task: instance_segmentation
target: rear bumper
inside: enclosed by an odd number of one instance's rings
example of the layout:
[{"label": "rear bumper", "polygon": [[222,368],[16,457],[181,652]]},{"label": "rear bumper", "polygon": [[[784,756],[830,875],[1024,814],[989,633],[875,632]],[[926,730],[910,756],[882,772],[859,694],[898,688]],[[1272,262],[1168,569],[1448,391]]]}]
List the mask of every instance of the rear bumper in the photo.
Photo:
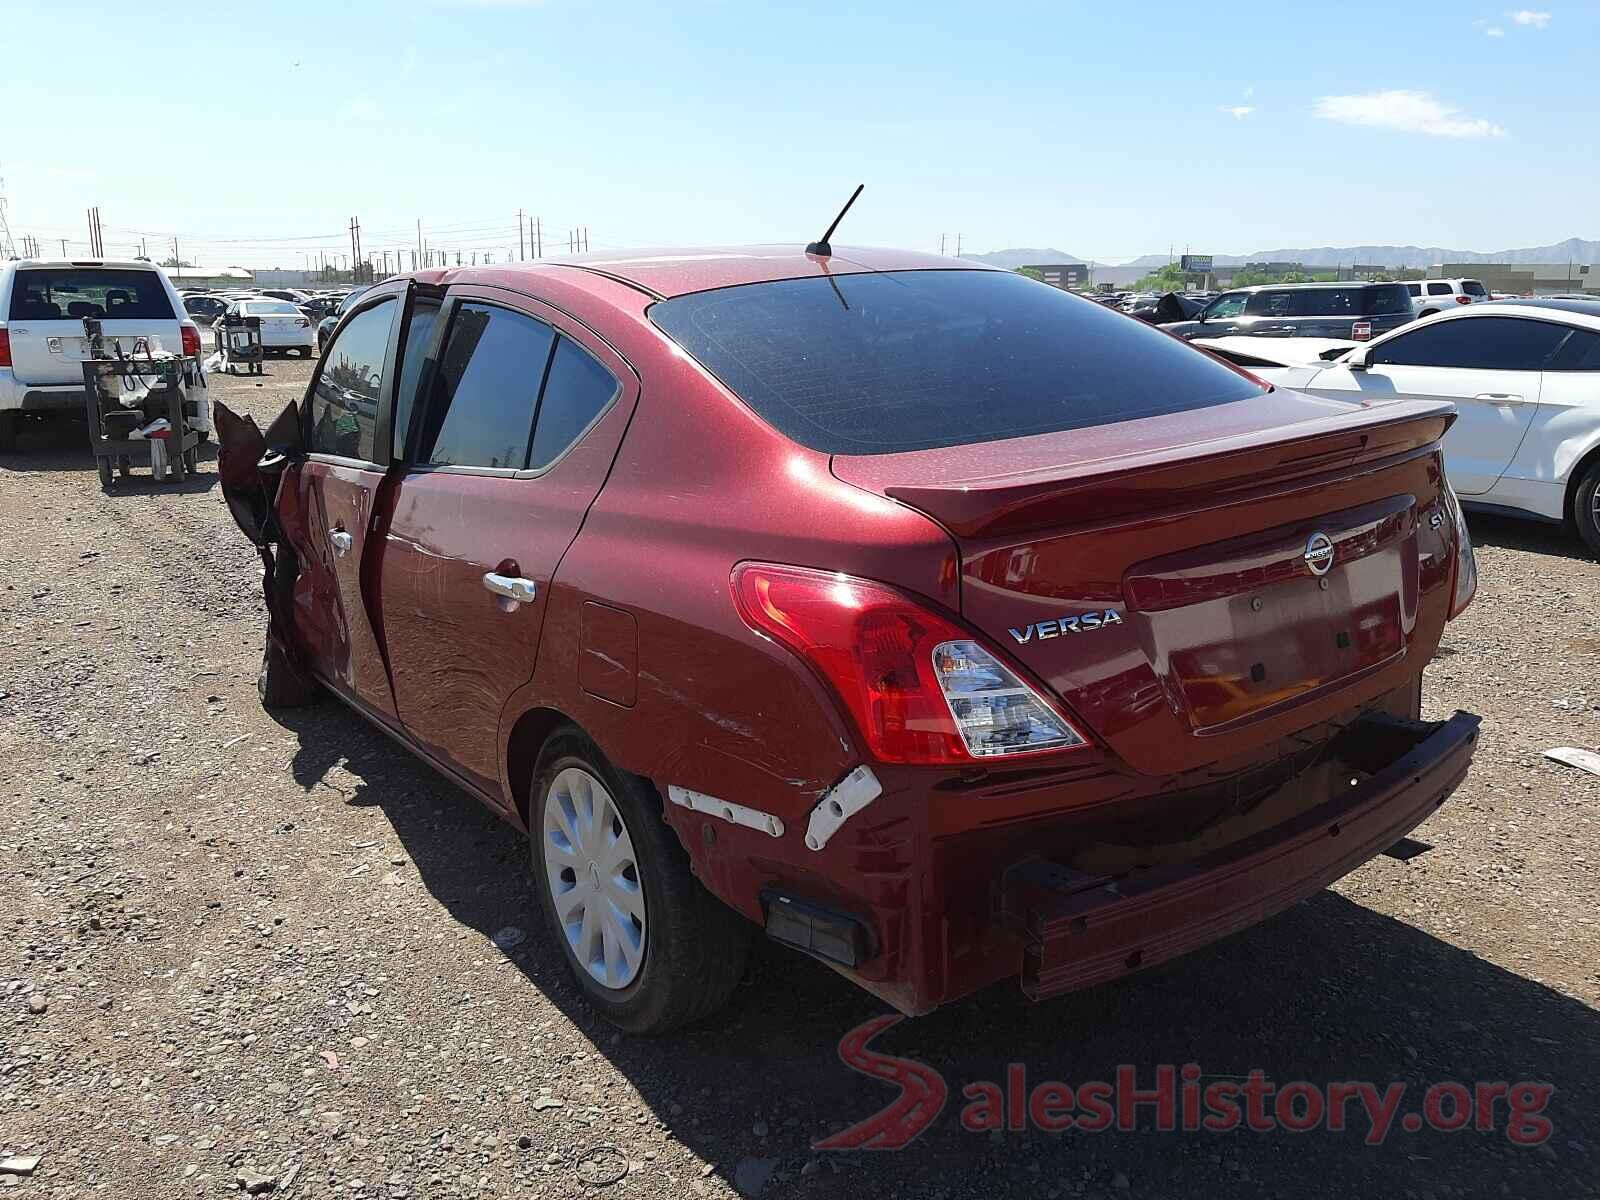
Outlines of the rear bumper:
[{"label": "rear bumper", "polygon": [[1378,717],[1358,722],[1345,732],[1346,752],[1371,771],[1360,783],[1286,821],[1195,860],[1113,877],[1089,876],[1038,861],[1013,867],[1003,891],[1003,920],[1023,933],[1022,988],[1031,999],[1042,999],[1099,983],[1173,958],[1256,923],[1317,892],[1395,844],[1436,810],[1465,778],[1476,746],[1479,717],[1460,712],[1438,724]]},{"label": "rear bumper", "polygon": [[33,413],[59,413],[68,412],[78,414],[86,412],[86,394],[82,385],[50,386],[34,386],[12,383],[9,388],[0,388],[0,408]]}]

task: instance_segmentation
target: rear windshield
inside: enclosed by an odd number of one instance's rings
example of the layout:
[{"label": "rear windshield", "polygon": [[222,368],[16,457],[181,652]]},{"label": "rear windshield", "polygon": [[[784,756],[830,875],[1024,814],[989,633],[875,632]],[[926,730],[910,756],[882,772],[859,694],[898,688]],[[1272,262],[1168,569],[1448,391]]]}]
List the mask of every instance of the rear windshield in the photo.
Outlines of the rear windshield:
[{"label": "rear windshield", "polygon": [[250,301],[242,302],[240,306],[242,311],[247,315],[261,316],[268,315],[303,315],[296,306],[286,301]]},{"label": "rear windshield", "polygon": [[77,319],[88,317],[110,319],[175,320],[174,310],[159,275],[154,271],[66,267],[17,270],[15,275],[9,317],[11,321],[28,320]]},{"label": "rear windshield", "polygon": [[1206,354],[1138,320],[1014,273],[940,270],[858,274],[754,284],[691,294],[655,303],[649,312],[653,322],[782,434],[822,453],[871,454],[946,447],[1081,428],[1231,403],[1260,393],[1260,386]]}]

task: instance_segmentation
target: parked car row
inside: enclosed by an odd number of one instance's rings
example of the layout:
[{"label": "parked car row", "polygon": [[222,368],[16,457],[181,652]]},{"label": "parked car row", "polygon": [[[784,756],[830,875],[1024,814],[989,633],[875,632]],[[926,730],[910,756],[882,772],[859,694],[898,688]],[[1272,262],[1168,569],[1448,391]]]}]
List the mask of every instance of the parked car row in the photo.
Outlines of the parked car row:
[{"label": "parked car row", "polygon": [[309,354],[321,344],[316,333],[328,315],[335,314],[350,292],[350,288],[313,293],[291,288],[222,290],[188,289],[180,293],[185,311],[199,323],[214,328],[225,315],[262,317],[263,345],[270,351]]},{"label": "parked car row", "polygon": [[1519,299],[1465,304],[1403,326],[1364,345],[1347,342],[1204,337],[1197,342],[1274,384],[1315,395],[1376,405],[1424,399],[1452,402],[1458,414],[1443,442],[1450,479],[1465,506],[1558,522],[1570,521],[1590,548],[1600,554],[1600,299]]}]

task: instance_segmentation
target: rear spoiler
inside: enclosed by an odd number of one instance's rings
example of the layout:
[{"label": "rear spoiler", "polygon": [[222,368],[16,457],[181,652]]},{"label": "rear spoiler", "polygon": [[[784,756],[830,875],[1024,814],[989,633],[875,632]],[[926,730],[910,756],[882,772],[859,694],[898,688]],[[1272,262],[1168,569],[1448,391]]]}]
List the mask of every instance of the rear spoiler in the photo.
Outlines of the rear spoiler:
[{"label": "rear spoiler", "polygon": [[[1291,428],[1291,435],[1264,443],[1260,432],[1089,462],[1073,462],[985,481],[955,480],[942,484],[889,484],[883,494],[932,516],[958,537],[1007,535],[1041,528],[1096,524],[1112,518],[1235,500],[1265,485],[1310,478],[1335,470],[1425,450],[1438,442],[1456,418],[1452,404],[1430,401],[1404,401],[1386,404],[1351,415],[1316,419]],[[1063,521],[1064,513],[1080,519]]]}]

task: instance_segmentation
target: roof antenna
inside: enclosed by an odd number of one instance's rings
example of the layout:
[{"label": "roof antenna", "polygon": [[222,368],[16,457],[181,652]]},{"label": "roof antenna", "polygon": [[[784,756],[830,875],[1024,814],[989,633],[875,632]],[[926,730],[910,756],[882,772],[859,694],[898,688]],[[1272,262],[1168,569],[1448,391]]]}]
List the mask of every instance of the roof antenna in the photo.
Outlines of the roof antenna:
[{"label": "roof antenna", "polygon": [[830,238],[846,214],[864,189],[864,184],[859,184],[854,192],[827,229],[820,240],[807,245],[806,254],[825,257],[833,255],[833,250],[830,243]]}]

